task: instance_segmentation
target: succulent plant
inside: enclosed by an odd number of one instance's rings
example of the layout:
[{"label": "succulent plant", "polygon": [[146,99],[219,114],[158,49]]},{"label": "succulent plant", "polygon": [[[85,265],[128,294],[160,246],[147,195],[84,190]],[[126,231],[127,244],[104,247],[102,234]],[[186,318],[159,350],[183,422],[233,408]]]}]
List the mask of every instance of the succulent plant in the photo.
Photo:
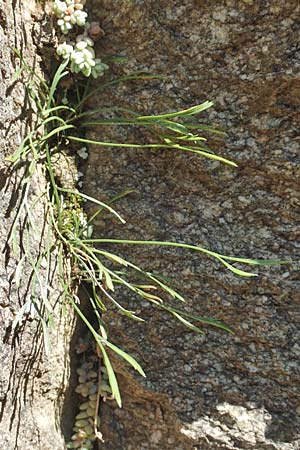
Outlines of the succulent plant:
[{"label": "succulent plant", "polygon": [[[70,60],[70,71],[76,74],[81,73],[87,77],[91,76],[97,78],[103,75],[108,66],[101,61],[101,59],[95,57],[94,47],[94,41],[98,40],[104,33],[98,22],[87,23],[87,12],[84,11],[85,0],[55,0],[53,5],[52,10],[57,19],[57,24],[64,35],[68,34],[75,26],[84,27],[83,33],[77,36],[76,43],[71,41],[67,42],[65,41],[59,44],[57,48],[57,54],[66,60]],[[86,156],[81,156],[85,158]]]},{"label": "succulent plant", "polygon": [[100,424],[100,417],[98,416],[99,396],[106,397],[111,391],[108,382],[107,372],[105,367],[101,367],[101,381],[99,385],[98,370],[99,360],[95,347],[86,339],[80,338],[75,350],[81,357],[80,364],[76,371],[78,376],[78,383],[75,390],[79,395],[79,411],[76,416],[71,441],[67,444],[67,448],[72,449],[85,450],[89,450],[93,448],[93,444],[96,439],[102,439],[102,435],[97,429]]},{"label": "succulent plant", "polygon": [[71,0],[59,1],[61,0],[55,0],[52,9],[53,12],[58,19],[57,24],[60,28],[62,33],[66,34],[72,29],[74,25],[83,26],[85,25],[87,18],[87,13],[83,9],[85,2],[78,0],[73,1]]}]

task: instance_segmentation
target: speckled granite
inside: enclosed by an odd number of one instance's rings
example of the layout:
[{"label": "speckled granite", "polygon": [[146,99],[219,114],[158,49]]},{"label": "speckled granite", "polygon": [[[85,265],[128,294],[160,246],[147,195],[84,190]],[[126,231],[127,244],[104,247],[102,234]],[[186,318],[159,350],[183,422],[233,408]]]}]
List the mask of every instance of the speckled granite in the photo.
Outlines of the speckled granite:
[{"label": "speckled granite", "polygon": [[[12,330],[12,325],[20,309],[30,298],[29,280],[33,277],[33,269],[27,260],[21,268],[19,287],[16,281],[16,266],[24,254],[24,248],[27,244],[27,235],[22,225],[24,214],[19,215],[19,226],[16,233],[17,251],[13,253],[12,246],[8,244],[12,225],[24,196],[21,180],[22,168],[14,173],[5,158],[14,152],[30,128],[32,118],[28,111],[23,81],[13,79],[15,71],[20,67],[12,48],[17,48],[31,67],[40,72],[40,61],[37,52],[41,49],[34,44],[34,30],[36,30],[37,43],[41,46],[40,31],[40,21],[43,17],[41,9],[33,0],[23,1],[0,1],[0,124],[0,310],[0,450],[63,450],[65,446],[62,429],[69,431],[70,427],[65,423],[73,413],[71,410],[73,393],[66,391],[69,379],[69,343],[73,330],[73,315],[71,310],[63,318],[55,308],[52,314],[56,325],[49,333],[50,352],[45,356],[41,324],[35,311],[35,319],[29,314],[25,315],[26,319],[16,330]],[[45,190],[45,177],[39,167],[31,185],[27,199],[37,202],[30,213],[36,228],[40,227],[41,233],[46,232],[47,210],[41,195],[42,185]],[[57,301],[60,290],[55,274],[53,257],[48,276],[48,288],[51,293],[51,304]],[[38,261],[44,241],[35,233],[30,245],[32,261]],[[65,416],[61,420],[62,410]]]},{"label": "speckled granite", "polygon": [[[300,3],[294,0],[248,1],[156,0],[144,1],[94,0],[92,9],[101,22],[106,34],[98,46],[99,52],[127,57],[127,62],[119,66],[112,64],[109,77],[144,69],[168,78],[149,82],[133,82],[116,86],[94,98],[92,106],[116,105],[133,108],[143,113],[166,112],[196,104],[208,99],[216,102],[214,107],[200,119],[228,132],[227,139],[210,137],[209,146],[239,163],[235,169],[191,155],[162,151],[141,151],[91,148],[86,177],[85,191],[104,200],[128,188],[137,191],[119,202],[117,208],[127,219],[127,226],[119,226],[107,218],[98,224],[96,234],[127,238],[162,239],[199,244],[220,252],[237,256],[299,259],[300,167],[299,149],[300,67],[299,31],[300,27]],[[248,280],[236,278],[213,261],[193,253],[161,249],[123,248],[117,250],[145,268],[173,277],[177,286],[189,300],[184,307],[188,311],[221,319],[235,330],[235,336],[209,329],[204,336],[196,335],[141,302],[123,294],[123,303],[138,309],[148,323],[140,325],[112,314],[111,339],[134,353],[147,371],[147,380],[129,383],[124,374],[119,376],[124,390],[124,408],[120,412],[108,404],[102,412],[107,443],[101,448],[119,450],[214,449],[299,449],[300,435],[300,361],[299,268],[287,266],[280,268],[259,268],[259,278]],[[142,130],[116,130],[88,130],[89,138],[114,139],[126,142],[148,141]],[[248,417],[243,426],[238,418],[240,414]],[[153,401],[149,413],[149,395]]]}]

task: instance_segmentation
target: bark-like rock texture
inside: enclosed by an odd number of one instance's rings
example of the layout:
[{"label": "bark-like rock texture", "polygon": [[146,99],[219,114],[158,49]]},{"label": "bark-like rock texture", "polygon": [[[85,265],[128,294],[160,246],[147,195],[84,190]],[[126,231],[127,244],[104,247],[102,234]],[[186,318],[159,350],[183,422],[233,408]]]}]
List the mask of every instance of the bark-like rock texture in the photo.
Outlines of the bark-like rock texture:
[{"label": "bark-like rock texture", "polygon": [[[38,51],[41,47],[40,25],[43,17],[41,6],[32,1],[0,1],[0,48],[1,52],[0,71],[0,90],[1,94],[0,115],[1,124],[0,137],[0,221],[1,225],[0,236],[1,247],[0,258],[0,448],[4,450],[62,450],[65,446],[62,431],[65,425],[61,421],[62,410],[66,419],[72,412],[71,392],[67,390],[69,378],[69,342],[72,330],[72,315],[68,310],[66,315],[60,317],[58,309],[54,309],[55,328],[49,331],[50,354],[47,358],[44,352],[43,335],[37,312],[33,315],[34,307],[30,307],[30,291],[28,287],[34,274],[28,260],[16,274],[16,269],[28,242],[26,238],[27,229],[24,225],[24,211],[19,217],[16,238],[16,252],[8,241],[11,236],[11,229],[26,191],[22,182],[24,178],[24,168],[20,167],[18,171],[13,171],[5,158],[14,152],[26,134],[30,131],[31,121],[23,81],[14,81],[13,76],[20,65],[12,48],[17,48],[36,73],[40,72]],[[37,261],[43,247],[43,241],[38,238],[40,232],[47,236],[46,208],[41,197],[31,212],[32,219],[38,232],[31,230],[33,238],[31,242],[31,260]],[[37,199],[46,183],[41,171],[35,178],[27,195],[28,207]],[[54,258],[48,274],[49,278],[48,288],[54,305],[60,295],[55,272]],[[14,331],[12,328],[13,322],[20,310],[27,303],[24,318]],[[43,307],[39,296],[35,301],[38,309]],[[69,411],[65,406],[68,401]]]},{"label": "bark-like rock texture", "polygon": [[[142,70],[164,75],[168,79],[146,82],[135,82],[114,86],[94,97],[92,107],[121,106],[145,113],[167,112],[197,104],[208,99],[215,101],[215,107],[199,119],[229,133],[225,140],[209,137],[209,147],[239,163],[236,169],[205,160],[198,156],[167,151],[104,149],[93,147],[90,152],[85,188],[87,193],[106,199],[128,188],[136,191],[118,202],[117,209],[126,217],[127,225],[119,226],[106,217],[95,232],[101,237],[111,227],[111,235],[122,238],[168,240],[198,244],[222,253],[238,256],[264,258],[299,258],[299,183],[300,55],[299,50],[300,6],[297,0],[236,1],[172,0],[93,0],[93,19],[99,18],[107,35],[99,42],[98,52],[126,57],[127,61],[118,66],[111,63],[111,74],[116,75]],[[135,379],[122,368],[119,375],[124,403],[123,409],[119,410],[108,404],[102,409],[105,444],[102,448],[118,450],[217,449],[296,450],[300,445],[300,393],[300,363],[299,268],[290,266],[259,269],[259,277],[251,280],[237,278],[215,262],[195,253],[144,247],[113,248],[144,268],[173,277],[177,286],[189,301],[182,306],[186,311],[221,319],[236,332],[232,335],[210,329],[202,336],[190,332],[164,314],[133,298],[127,293],[121,294],[123,304],[139,311],[147,324],[135,323],[111,313],[110,339],[134,354],[141,362],[147,374],[147,380]],[[89,132],[89,137],[98,140],[113,139],[125,142],[148,141],[142,130],[117,128],[111,132],[100,128]]]}]

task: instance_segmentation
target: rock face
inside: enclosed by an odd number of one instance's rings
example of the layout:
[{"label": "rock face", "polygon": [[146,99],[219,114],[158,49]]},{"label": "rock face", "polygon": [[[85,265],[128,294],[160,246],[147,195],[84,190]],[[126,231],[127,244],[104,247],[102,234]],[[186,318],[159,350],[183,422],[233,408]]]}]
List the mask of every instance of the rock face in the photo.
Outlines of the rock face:
[{"label": "rock face", "polygon": [[[199,119],[227,132],[226,140],[209,136],[208,145],[217,152],[237,161],[237,169],[179,152],[91,147],[85,186],[86,192],[105,200],[127,189],[136,191],[119,201],[116,209],[126,217],[127,225],[118,227],[109,217],[98,223],[97,235],[137,239],[168,240],[198,244],[224,254],[247,257],[299,259],[300,236],[298,223],[300,210],[299,189],[300,174],[299,163],[299,76],[300,56],[298,43],[300,8],[299,1],[239,1],[168,0],[126,1],[94,0],[93,19],[100,19],[106,35],[98,44],[99,54],[124,56],[127,61],[119,65],[111,63],[110,76],[118,76],[141,70],[164,75],[167,79],[144,82],[132,82],[115,85],[93,98],[92,107],[123,106],[145,114],[167,112],[197,104],[208,99],[215,102],[215,107]],[[138,357],[148,375],[146,381],[135,378],[121,369],[119,377],[124,394],[124,407],[121,411],[108,404],[103,408],[104,448],[117,450],[200,449],[300,449],[300,398],[299,394],[300,364],[299,268],[293,265],[259,269],[259,277],[250,280],[237,278],[215,262],[195,253],[153,248],[126,246],[113,249],[144,268],[173,278],[176,285],[188,300],[182,307],[187,311],[222,320],[234,330],[234,336],[208,328],[203,336],[192,333],[157,310],[125,293],[120,293],[123,304],[140,312],[147,324],[134,323],[111,312],[111,340]],[[147,136],[139,129],[116,129],[88,129],[89,138],[127,142],[147,142]]]},{"label": "rock face", "polygon": [[[1,94],[0,115],[1,124],[0,137],[0,221],[1,225],[0,234],[1,249],[0,256],[0,428],[0,449],[11,450],[19,448],[23,450],[61,450],[65,447],[63,434],[65,422],[61,423],[62,411],[67,421],[70,411],[65,408],[66,400],[71,408],[71,397],[66,390],[69,378],[69,343],[72,327],[72,314],[68,313],[63,317],[54,309],[55,330],[49,330],[50,353],[47,357],[44,352],[43,335],[37,312],[33,316],[32,300],[29,287],[33,275],[32,268],[27,259],[23,266],[18,265],[27,244],[23,212],[19,217],[16,232],[16,251],[13,251],[13,241],[8,242],[12,235],[11,231],[26,190],[22,184],[22,167],[17,173],[13,172],[4,158],[13,153],[32,125],[30,119],[23,82],[13,80],[13,76],[20,64],[12,48],[17,48],[30,66],[39,71],[38,49],[32,39],[37,36],[42,15],[35,2],[0,2],[0,48],[1,52],[0,89]],[[40,231],[47,228],[44,201],[40,199],[31,213],[33,222]],[[37,199],[45,182],[43,174],[39,173],[34,179],[28,192],[26,201]],[[54,267],[50,267],[48,287],[53,293],[53,306],[59,292]],[[37,261],[44,243],[35,237],[31,244],[30,254],[32,261]],[[18,319],[18,312],[27,304],[24,317],[14,331],[12,327],[14,319]],[[35,298],[37,309],[43,305],[38,303],[41,298]]]},{"label": "rock face", "polygon": [[[215,135],[209,137],[209,147],[239,163],[237,170],[192,155],[160,150],[124,150],[91,148],[84,191],[105,200],[127,189],[135,191],[120,200],[116,207],[126,217],[127,225],[121,227],[106,216],[96,224],[95,235],[137,239],[168,240],[198,244],[224,254],[249,257],[299,259],[299,105],[299,28],[300,6],[298,1],[225,0],[221,2],[196,0],[89,0],[93,20],[100,19],[106,35],[98,44],[99,54],[125,56],[126,62],[111,65],[109,78],[143,70],[163,75],[165,79],[116,84],[94,97],[90,107],[117,106],[134,109],[143,114],[166,112],[188,107],[208,99],[215,100],[215,108],[202,115],[200,120],[228,132],[225,141]],[[299,267],[295,265],[259,269],[259,277],[251,280],[237,278],[213,261],[194,253],[160,248],[126,246],[110,248],[144,268],[174,279],[174,284],[188,300],[180,308],[202,316],[218,318],[235,330],[232,336],[207,327],[205,335],[196,335],[156,309],[124,292],[119,293],[120,301],[146,319],[146,324],[136,324],[110,310],[106,316],[111,340],[134,355],[142,363],[148,378],[143,381],[117,360],[115,364],[123,397],[123,410],[108,402],[101,405],[102,431],[106,442],[100,447],[107,450],[243,450],[296,450],[300,448],[300,397],[299,393],[300,365]],[[62,316],[50,336],[51,352],[47,358],[41,351],[43,344],[38,324],[28,309],[25,321],[14,331],[11,326],[19,310],[29,298],[28,285],[32,268],[24,265],[20,285],[16,281],[16,270],[21,254],[15,254],[7,241],[23,193],[18,188],[19,179],[3,160],[16,148],[30,126],[22,83],[12,81],[16,66],[12,47],[19,49],[30,64],[38,69],[37,49],[41,46],[40,20],[42,16],[33,2],[0,1],[1,96],[0,117],[2,125],[0,132],[0,200],[1,242],[0,265],[0,448],[7,450],[64,450],[64,435],[71,427],[73,390],[66,390],[69,377],[69,340],[72,330],[70,315]],[[148,143],[148,136],[140,129],[88,129],[87,134],[93,139]],[[44,179],[41,172],[34,181],[28,196],[36,199]],[[37,224],[45,218],[44,205],[40,202],[33,213]],[[32,244],[33,259],[40,253],[40,241]],[[59,289],[54,275],[51,287],[55,293]],[[21,242],[17,240],[18,249],[22,252]]]}]

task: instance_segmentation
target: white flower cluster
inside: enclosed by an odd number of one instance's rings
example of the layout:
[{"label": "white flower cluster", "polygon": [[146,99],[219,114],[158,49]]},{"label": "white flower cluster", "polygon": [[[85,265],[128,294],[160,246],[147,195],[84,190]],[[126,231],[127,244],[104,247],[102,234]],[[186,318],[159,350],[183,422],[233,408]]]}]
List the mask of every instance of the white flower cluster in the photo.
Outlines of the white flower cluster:
[{"label": "white flower cluster", "polygon": [[67,0],[63,1],[59,0],[55,0],[53,6],[53,12],[58,19],[57,23],[63,34],[67,34],[73,27],[75,25],[81,26],[85,28],[84,33],[76,38],[76,43],[72,42],[64,42],[57,46],[57,54],[66,60],[70,60],[70,70],[74,73],[81,73],[87,77],[92,76],[93,78],[97,78],[103,75],[108,66],[99,59],[95,57],[95,53],[93,48],[94,42],[88,35],[88,30],[92,28],[93,33],[98,35],[101,30],[100,26],[96,23],[89,24],[87,21],[87,13],[82,10],[87,0]]},{"label": "white flower cluster", "polygon": [[87,13],[83,10],[86,0],[64,0],[66,1],[55,0],[53,7],[53,11],[55,15],[58,19],[57,24],[61,29],[62,33],[66,34],[72,29],[74,25],[83,26],[85,25],[87,18]]},{"label": "white flower cluster", "polygon": [[95,57],[95,53],[93,48],[94,42],[87,35],[81,35],[77,37],[75,45],[73,42],[68,43],[64,42],[58,46],[57,50],[57,54],[64,59],[69,59],[71,63],[70,70],[74,73],[81,73],[87,77],[92,76],[93,78],[97,78],[103,75],[108,66],[99,59]]}]

